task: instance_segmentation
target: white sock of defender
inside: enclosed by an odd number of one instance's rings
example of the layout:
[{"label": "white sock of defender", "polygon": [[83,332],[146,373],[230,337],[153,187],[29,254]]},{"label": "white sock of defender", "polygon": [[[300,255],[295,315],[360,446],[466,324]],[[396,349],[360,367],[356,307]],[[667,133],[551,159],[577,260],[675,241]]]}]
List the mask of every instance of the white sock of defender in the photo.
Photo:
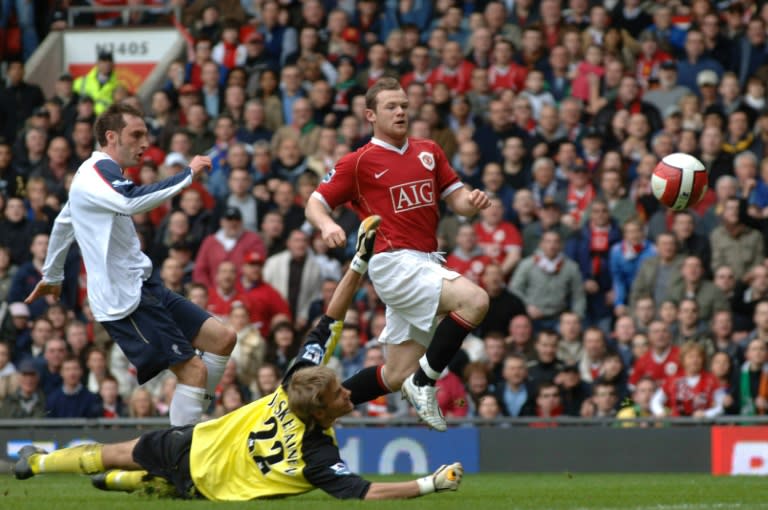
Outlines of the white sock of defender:
[{"label": "white sock of defender", "polygon": [[203,352],[201,358],[207,369],[206,389],[208,397],[212,400],[215,394],[215,390],[221,379],[226,368],[227,363],[230,357],[215,354],[208,352]]},{"label": "white sock of defender", "polygon": [[437,381],[440,377],[441,373],[433,369],[429,364],[425,353],[419,360],[419,364],[422,369],[427,376],[432,380]]},{"label": "white sock of defender", "polygon": [[170,404],[169,415],[171,426],[180,426],[198,423],[201,419],[203,413],[209,402],[206,398],[206,389],[195,387],[183,384],[177,384],[174,395]]}]

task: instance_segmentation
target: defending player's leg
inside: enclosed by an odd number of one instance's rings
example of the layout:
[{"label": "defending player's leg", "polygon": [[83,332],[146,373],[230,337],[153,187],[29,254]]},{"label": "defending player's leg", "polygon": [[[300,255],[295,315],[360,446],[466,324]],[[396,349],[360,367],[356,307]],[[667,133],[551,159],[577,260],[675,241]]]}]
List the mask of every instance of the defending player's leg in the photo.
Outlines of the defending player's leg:
[{"label": "defending player's leg", "polygon": [[210,316],[202,325],[192,343],[194,347],[202,352],[201,358],[207,370],[207,374],[205,387],[208,397],[212,398],[224,372],[231,353],[236,343],[236,334],[233,329],[216,318]]},{"label": "defending player's leg", "polygon": [[486,292],[466,278],[462,277],[454,280],[444,280],[438,314],[448,313],[438,326],[425,354],[419,359],[419,367],[413,375],[405,380],[401,389],[403,395],[414,407],[419,416],[432,427],[438,430],[443,430],[447,428],[436,399],[435,383],[461,346],[466,336],[483,320],[488,308],[488,297]]},{"label": "defending player's leg", "polygon": [[102,472],[107,468],[141,469],[141,467],[133,461],[132,454],[133,448],[138,440],[133,440],[126,442],[108,445],[104,445],[96,443],[76,446],[62,449],[49,453],[39,448],[32,446],[26,446],[20,450],[19,457],[14,470],[17,479],[26,479],[40,473],[67,473],[94,474]]}]

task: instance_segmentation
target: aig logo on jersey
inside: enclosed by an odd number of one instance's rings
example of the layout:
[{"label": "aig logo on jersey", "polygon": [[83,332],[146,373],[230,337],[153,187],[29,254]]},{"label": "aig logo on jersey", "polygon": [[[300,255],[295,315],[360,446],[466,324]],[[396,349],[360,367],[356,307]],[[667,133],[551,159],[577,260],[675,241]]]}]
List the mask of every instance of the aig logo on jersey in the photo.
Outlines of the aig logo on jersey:
[{"label": "aig logo on jersey", "polygon": [[419,208],[431,206],[434,204],[434,195],[433,180],[427,179],[403,184],[391,187],[390,190],[394,212],[399,213]]},{"label": "aig logo on jersey", "polygon": [[435,162],[434,155],[430,152],[423,151],[419,153],[417,157],[418,157],[422,164],[426,169],[430,171],[434,170]]}]

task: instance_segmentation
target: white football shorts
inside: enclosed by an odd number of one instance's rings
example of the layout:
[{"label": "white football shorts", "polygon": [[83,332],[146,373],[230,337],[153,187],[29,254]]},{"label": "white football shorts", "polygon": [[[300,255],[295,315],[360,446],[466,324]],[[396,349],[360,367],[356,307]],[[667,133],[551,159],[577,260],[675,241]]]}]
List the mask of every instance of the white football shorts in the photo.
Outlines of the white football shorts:
[{"label": "white football shorts", "polygon": [[431,341],[438,322],[436,316],[439,304],[443,281],[459,278],[460,274],[442,266],[443,257],[436,253],[428,253],[412,250],[396,250],[398,251],[376,253],[369,262],[368,272],[377,294],[386,305],[386,324],[379,338],[380,342],[387,344],[399,344],[409,340],[414,340],[427,347]]}]

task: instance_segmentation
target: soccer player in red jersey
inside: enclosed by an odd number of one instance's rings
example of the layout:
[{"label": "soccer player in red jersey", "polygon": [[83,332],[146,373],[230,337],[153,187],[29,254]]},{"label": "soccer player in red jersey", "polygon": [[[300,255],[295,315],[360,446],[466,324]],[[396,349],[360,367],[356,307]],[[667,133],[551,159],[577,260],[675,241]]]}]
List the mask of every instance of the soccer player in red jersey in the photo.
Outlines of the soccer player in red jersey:
[{"label": "soccer player in red jersey", "polygon": [[[438,198],[443,198],[455,213],[471,217],[490,205],[488,196],[480,190],[469,190],[459,180],[439,145],[431,140],[408,137],[408,98],[396,79],[383,78],[367,91],[365,117],[373,126],[373,140],[355,152],[340,159],[309,200],[306,209],[306,217],[320,231],[325,242],[332,247],[346,246],[345,231],[333,221],[330,211],[348,201],[361,217],[377,214],[383,218],[368,272],[378,295],[387,306],[385,328],[378,340],[387,344],[387,360],[383,366],[365,368],[343,383],[352,393],[352,401],[357,404],[399,389],[424,421],[437,430],[445,430],[446,425],[435,398],[435,383],[461,345],[466,335],[482,321],[488,309],[488,294],[468,279],[443,267],[441,256],[435,252],[437,245],[436,232],[439,219]],[[438,325],[437,316],[445,317]]]}]

